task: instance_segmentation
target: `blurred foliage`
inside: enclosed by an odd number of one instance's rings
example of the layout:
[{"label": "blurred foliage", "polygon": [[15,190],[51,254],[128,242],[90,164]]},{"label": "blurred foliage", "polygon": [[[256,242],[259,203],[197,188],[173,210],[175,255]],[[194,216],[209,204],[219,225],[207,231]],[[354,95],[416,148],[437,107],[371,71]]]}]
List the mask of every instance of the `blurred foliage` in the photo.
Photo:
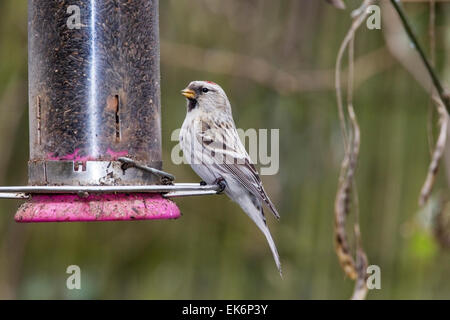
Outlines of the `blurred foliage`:
[{"label": "blurred foliage", "polygon": [[[349,11],[358,5],[359,1],[347,1],[347,10],[337,10],[323,1],[297,0],[228,0],[163,0],[160,5],[163,149],[165,169],[175,174],[178,182],[200,181],[188,166],[172,164],[170,154],[175,142],[170,139],[172,131],[180,127],[185,115],[185,102],[178,92],[192,80],[209,79],[221,84],[227,92],[232,103],[235,121],[240,128],[280,128],[280,172],[275,176],[264,176],[263,180],[283,218],[277,223],[269,216],[268,221],[281,255],[285,278],[280,280],[264,237],[239,208],[225,197],[207,197],[176,200],[184,216],[176,221],[41,224],[19,225],[14,222],[13,216],[19,202],[4,199],[0,203],[0,298],[205,299],[329,299],[347,299],[351,294],[353,283],[343,275],[333,249],[333,206],[343,149],[333,87],[325,84],[313,90],[284,90],[271,85],[271,78],[259,82],[238,72],[239,64],[224,67],[226,72],[221,73],[208,67],[208,50],[214,49],[226,56],[231,54],[264,60],[274,68],[291,73],[308,75],[321,70],[329,78],[324,82],[333,84],[333,71],[338,48],[350,23]],[[370,262],[381,267],[382,289],[369,291],[368,299],[395,298],[449,298],[450,282],[445,281],[450,263],[450,253],[440,247],[429,228],[419,223],[420,217],[417,201],[430,158],[427,137],[429,96],[397,62],[359,84],[354,100],[362,131],[361,157],[357,175],[360,203],[362,240]],[[26,14],[26,0],[1,0],[0,5],[0,146],[0,185],[26,184],[28,152]],[[450,15],[449,4],[439,3],[437,13],[437,51],[439,71],[447,65],[449,38],[444,37]],[[356,36],[356,57],[361,56],[385,46],[382,31],[362,28]],[[428,9],[426,4],[408,4],[406,8],[422,41],[427,44]],[[82,290],[66,290],[66,267],[72,264],[80,265],[82,272]],[[189,52],[169,52],[174,44],[205,52],[195,65],[182,64],[183,58]],[[447,189],[443,169],[436,188]]]}]

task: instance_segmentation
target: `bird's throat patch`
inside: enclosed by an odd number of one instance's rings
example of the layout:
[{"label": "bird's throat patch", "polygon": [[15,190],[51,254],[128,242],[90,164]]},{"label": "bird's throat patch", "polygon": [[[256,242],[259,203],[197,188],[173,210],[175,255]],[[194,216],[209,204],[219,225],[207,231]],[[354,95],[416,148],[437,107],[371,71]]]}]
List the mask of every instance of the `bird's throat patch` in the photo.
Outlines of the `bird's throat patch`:
[{"label": "bird's throat patch", "polygon": [[197,101],[196,99],[188,99],[189,103],[188,101],[188,112],[192,110],[196,107],[198,102]]}]

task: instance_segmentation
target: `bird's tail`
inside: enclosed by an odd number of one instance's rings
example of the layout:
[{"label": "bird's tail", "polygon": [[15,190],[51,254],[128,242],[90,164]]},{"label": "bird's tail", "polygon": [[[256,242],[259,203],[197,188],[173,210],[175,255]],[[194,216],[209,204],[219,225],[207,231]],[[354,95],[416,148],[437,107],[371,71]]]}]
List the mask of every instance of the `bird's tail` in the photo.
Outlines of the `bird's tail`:
[{"label": "bird's tail", "polygon": [[265,236],[272,252],[275,262],[281,277],[282,277],[282,270],[279,255],[275,244],[265,220],[263,212],[261,206],[258,208],[249,202],[251,201],[246,201],[244,206],[241,206],[247,214],[255,223]]},{"label": "bird's tail", "polygon": [[271,250],[277,267],[281,277],[283,277],[282,272],[282,270],[279,255],[276,246],[272,237],[269,229],[265,223],[263,226],[260,226],[257,222],[257,224],[260,229],[264,234],[267,240]]}]

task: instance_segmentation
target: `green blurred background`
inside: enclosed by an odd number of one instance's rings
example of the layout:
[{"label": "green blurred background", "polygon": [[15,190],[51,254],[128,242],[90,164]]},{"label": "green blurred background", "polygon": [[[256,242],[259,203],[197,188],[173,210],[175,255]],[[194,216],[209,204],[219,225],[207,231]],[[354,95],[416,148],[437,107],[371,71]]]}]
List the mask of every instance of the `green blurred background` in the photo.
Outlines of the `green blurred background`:
[{"label": "green blurred background", "polygon": [[[345,299],[351,296],[353,282],[345,277],[338,263],[333,246],[333,207],[343,149],[334,90],[334,69],[338,48],[351,22],[350,13],[361,1],[347,1],[348,9],[340,12],[323,1],[301,0],[162,0],[160,6],[163,147],[165,169],[175,174],[179,183],[200,181],[188,165],[173,165],[170,154],[175,142],[170,139],[172,131],[180,127],[185,116],[185,102],[179,91],[192,80],[207,79],[221,84],[230,97],[237,126],[241,128],[280,128],[280,169],[278,175],[262,177],[266,188],[283,217],[278,223],[269,216],[268,221],[282,259],[284,279],[280,279],[265,239],[240,208],[225,197],[198,197],[176,200],[184,216],[176,221],[77,223],[15,224],[13,217],[20,201],[0,200],[0,298],[45,299],[54,298],[153,299]],[[355,108],[360,121],[362,141],[360,162],[357,173],[362,239],[370,264],[380,265],[382,290],[370,290],[368,299],[387,299],[450,298],[450,283],[447,279],[450,263],[449,251],[434,236],[435,224],[429,218],[440,198],[448,192],[444,167],[440,174],[430,206],[421,211],[418,206],[418,197],[430,159],[429,142],[430,96],[388,52],[382,30],[369,30],[363,26],[356,37],[356,59],[361,58],[356,68]],[[0,185],[27,184],[28,134],[27,89],[27,4],[25,0],[0,0]],[[442,77],[449,78],[449,33],[450,4],[438,3],[436,14],[436,45],[437,67]],[[424,3],[406,4],[407,12],[428,51],[428,5]],[[72,264],[81,266],[82,290],[67,290],[65,269]],[[430,119],[436,128],[436,115]]]}]

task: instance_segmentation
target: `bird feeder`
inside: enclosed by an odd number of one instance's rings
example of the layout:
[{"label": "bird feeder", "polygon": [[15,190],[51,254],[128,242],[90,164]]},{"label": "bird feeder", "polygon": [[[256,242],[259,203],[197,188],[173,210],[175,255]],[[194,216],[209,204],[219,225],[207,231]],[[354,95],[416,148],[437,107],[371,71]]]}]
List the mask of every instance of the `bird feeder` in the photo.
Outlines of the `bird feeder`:
[{"label": "bird feeder", "polygon": [[52,0],[46,1],[28,0],[29,123],[30,139],[29,186],[0,187],[0,198],[30,198],[19,209],[14,218],[18,222],[133,220],[146,219],[177,219],[180,213],[176,205],[168,197],[217,193],[217,186],[206,186],[198,184],[173,184],[174,177],[162,170],[161,145],[160,69],[159,52],[158,0],[127,1],[121,0]]}]

